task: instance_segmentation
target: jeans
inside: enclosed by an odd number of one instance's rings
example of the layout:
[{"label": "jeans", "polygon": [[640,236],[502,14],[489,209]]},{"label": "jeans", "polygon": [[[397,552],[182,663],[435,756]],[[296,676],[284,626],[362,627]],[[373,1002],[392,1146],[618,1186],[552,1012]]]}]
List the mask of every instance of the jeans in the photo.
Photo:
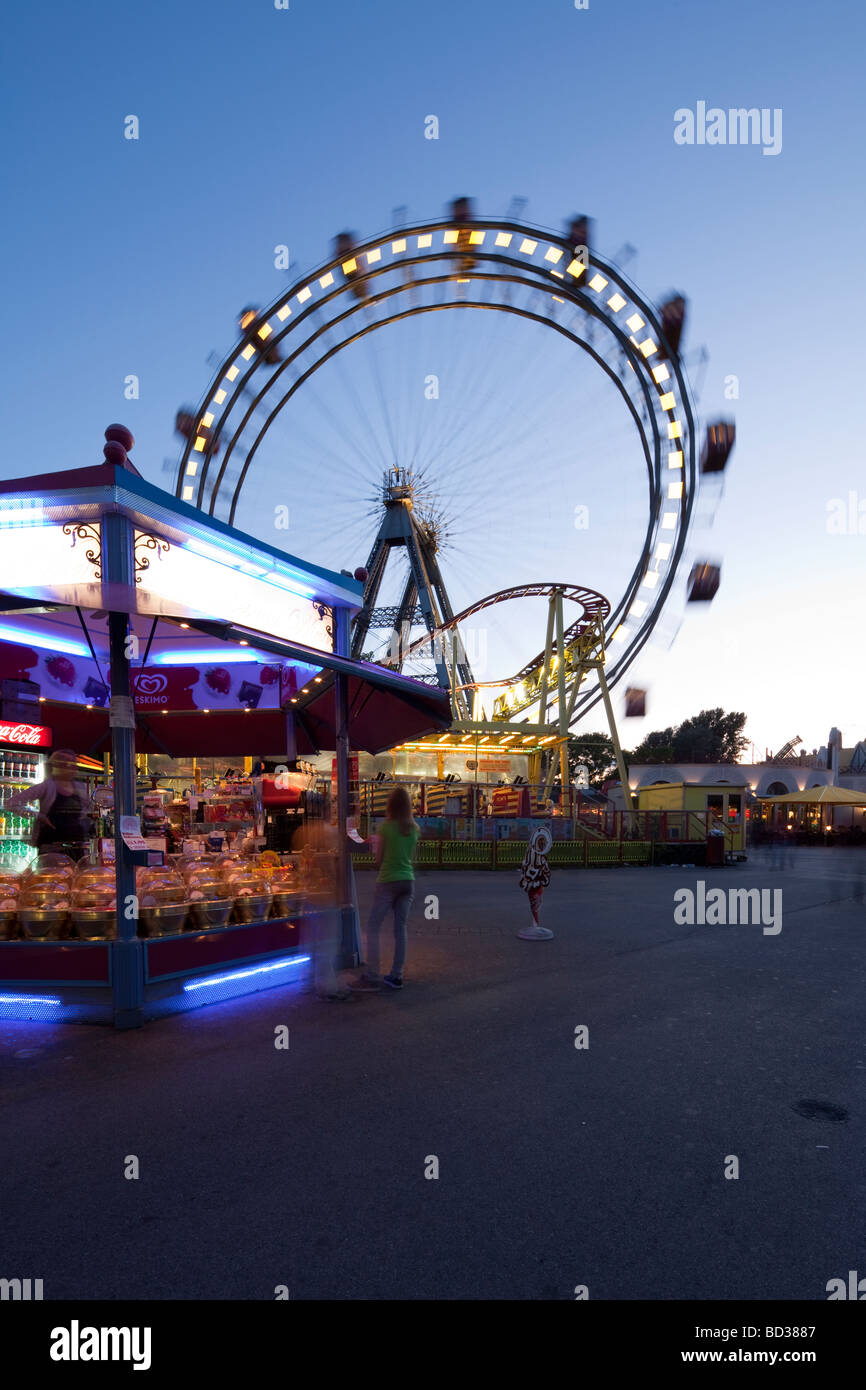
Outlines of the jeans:
[{"label": "jeans", "polygon": [[407,919],[414,895],[414,880],[403,880],[377,884],[366,928],[366,967],[369,974],[378,976],[380,968],[379,929],[389,910],[393,907],[395,948],[391,975],[401,979],[405,962],[407,943]]}]

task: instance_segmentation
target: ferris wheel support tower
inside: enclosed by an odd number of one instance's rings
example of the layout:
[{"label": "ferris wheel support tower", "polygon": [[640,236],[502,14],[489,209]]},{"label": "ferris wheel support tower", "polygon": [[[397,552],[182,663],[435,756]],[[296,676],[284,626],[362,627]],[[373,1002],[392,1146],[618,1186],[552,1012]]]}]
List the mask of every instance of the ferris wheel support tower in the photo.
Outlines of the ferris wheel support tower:
[{"label": "ferris wheel support tower", "polygon": [[[471,714],[469,689],[476,684],[457,626],[442,634],[455,619],[437,560],[435,535],[431,527],[419,519],[414,510],[413,476],[410,470],[395,466],[385,473],[382,492],[383,514],[368,560],[363,606],[355,621],[351,655],[360,659],[371,628],[391,628],[387,663],[401,667],[408,647],[411,627],[423,622],[431,639],[425,646],[431,647],[439,685],[452,691],[452,702],[457,718],[469,718]],[[410,568],[400,602],[396,607],[377,608],[376,603],[392,553],[397,547],[404,548]]]}]

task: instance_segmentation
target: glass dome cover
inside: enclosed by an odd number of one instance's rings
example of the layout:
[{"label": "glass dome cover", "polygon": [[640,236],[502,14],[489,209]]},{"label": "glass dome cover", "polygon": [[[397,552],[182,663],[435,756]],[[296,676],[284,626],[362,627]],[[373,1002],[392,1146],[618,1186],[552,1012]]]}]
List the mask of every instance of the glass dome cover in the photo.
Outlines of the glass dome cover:
[{"label": "glass dome cover", "polygon": [[74,908],[86,910],[116,911],[116,886],[114,866],[84,861],[77,867],[72,883],[72,903]]},{"label": "glass dome cover", "polygon": [[142,878],[137,880],[137,890],[141,906],[146,908],[169,904],[185,905],[189,899],[188,888],[181,875],[167,866],[158,868],[141,870]]},{"label": "glass dome cover", "polygon": [[75,871],[75,862],[65,854],[49,851],[40,854],[34,859],[25,872],[26,877],[59,877],[71,879]]}]

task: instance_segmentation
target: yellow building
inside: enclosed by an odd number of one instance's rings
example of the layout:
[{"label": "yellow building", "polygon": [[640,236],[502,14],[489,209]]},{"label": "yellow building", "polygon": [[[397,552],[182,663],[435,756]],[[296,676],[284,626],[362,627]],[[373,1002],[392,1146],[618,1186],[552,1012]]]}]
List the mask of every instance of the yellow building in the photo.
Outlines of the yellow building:
[{"label": "yellow building", "polygon": [[693,841],[705,840],[714,827],[724,829],[726,853],[744,854],[746,849],[748,815],[747,811],[748,783],[720,783],[657,782],[637,789],[639,811],[668,812],[668,828],[672,833],[665,838]]}]

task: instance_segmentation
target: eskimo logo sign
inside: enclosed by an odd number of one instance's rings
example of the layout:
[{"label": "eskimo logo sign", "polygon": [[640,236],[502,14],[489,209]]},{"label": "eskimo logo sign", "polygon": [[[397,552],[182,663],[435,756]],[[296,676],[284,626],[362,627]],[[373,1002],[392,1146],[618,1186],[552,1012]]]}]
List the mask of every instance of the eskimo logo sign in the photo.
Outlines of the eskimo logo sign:
[{"label": "eskimo logo sign", "polygon": [[132,1361],[134,1370],[149,1370],[151,1365],[151,1327],[108,1327],[80,1326],[79,1320],[72,1320],[69,1327],[58,1326],[51,1330],[50,1358],[57,1361]]},{"label": "eskimo logo sign", "polygon": [[134,686],[134,697],[136,705],[164,705],[168,703],[168,697],[166,691],[168,684],[167,676],[159,673],[149,672],[136,676]]},{"label": "eskimo logo sign", "polygon": [[166,688],[167,684],[167,680],[166,676],[156,673],[154,673],[138,676],[136,680],[136,690],[142,694],[147,695],[160,695]]}]

